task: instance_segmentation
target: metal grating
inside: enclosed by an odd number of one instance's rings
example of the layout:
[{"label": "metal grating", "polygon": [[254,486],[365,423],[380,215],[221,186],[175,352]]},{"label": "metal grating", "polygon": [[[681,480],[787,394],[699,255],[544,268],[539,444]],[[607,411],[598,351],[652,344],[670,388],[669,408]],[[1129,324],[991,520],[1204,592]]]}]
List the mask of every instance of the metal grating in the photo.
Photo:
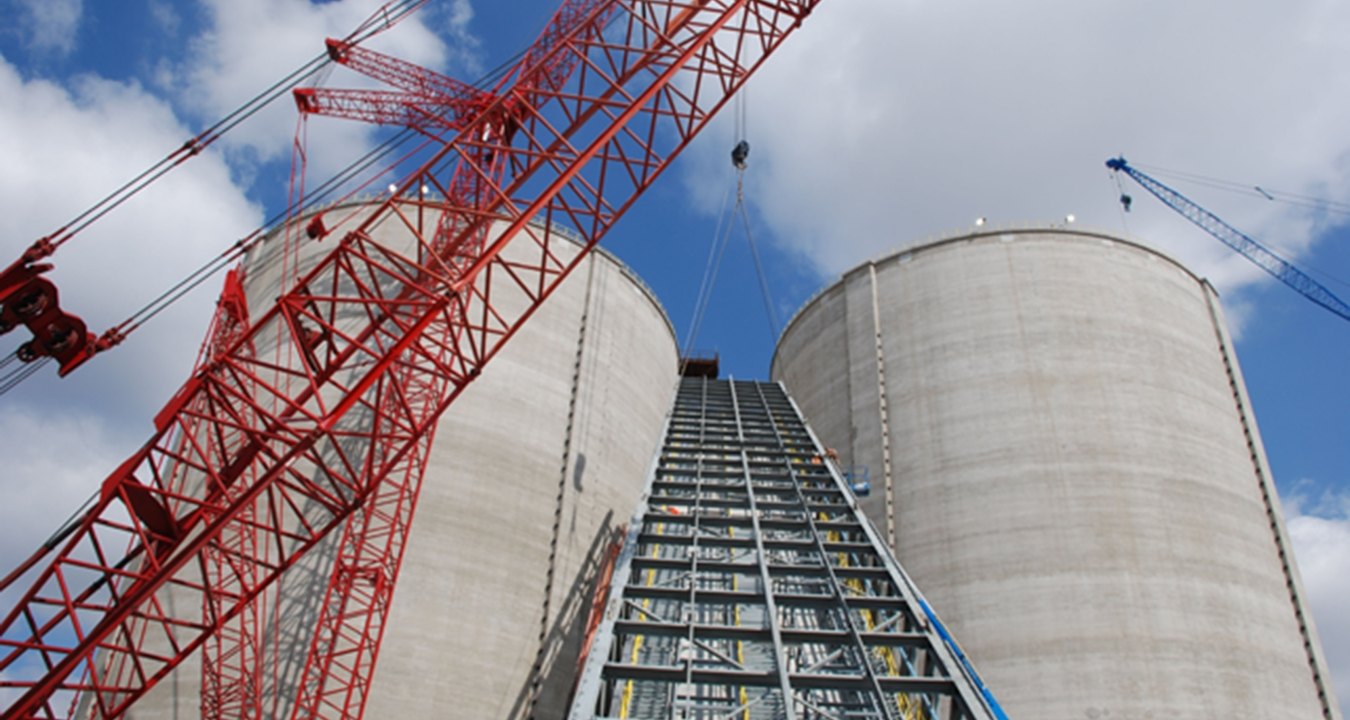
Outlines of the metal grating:
[{"label": "metal grating", "polygon": [[856,505],[841,477],[783,389],[776,384],[687,377],[682,380],[647,495],[636,517],[614,575],[615,596],[610,600],[572,706],[572,719],[671,718],[706,720],[816,720],[1001,718],[1005,717]]}]

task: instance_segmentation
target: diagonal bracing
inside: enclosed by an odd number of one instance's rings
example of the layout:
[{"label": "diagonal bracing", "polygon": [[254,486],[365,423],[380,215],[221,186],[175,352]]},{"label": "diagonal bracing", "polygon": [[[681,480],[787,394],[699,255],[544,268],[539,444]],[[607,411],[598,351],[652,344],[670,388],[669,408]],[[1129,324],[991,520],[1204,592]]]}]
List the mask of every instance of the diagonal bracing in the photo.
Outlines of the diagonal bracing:
[{"label": "diagonal bracing", "polygon": [[778,384],[687,378],[683,379],[646,498],[635,519],[614,575],[615,596],[610,600],[571,709],[572,720],[622,718],[682,718],[704,720],[789,720],[1005,718],[1001,710],[866,519],[790,398]]}]

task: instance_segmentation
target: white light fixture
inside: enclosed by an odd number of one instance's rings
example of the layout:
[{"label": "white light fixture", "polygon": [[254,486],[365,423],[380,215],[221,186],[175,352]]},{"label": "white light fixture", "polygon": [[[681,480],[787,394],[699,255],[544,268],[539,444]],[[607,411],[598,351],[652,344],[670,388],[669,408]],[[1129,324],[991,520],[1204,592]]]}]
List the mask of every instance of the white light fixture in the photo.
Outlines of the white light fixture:
[{"label": "white light fixture", "polygon": [[1071,224],[1075,222],[1075,214],[1068,214],[1065,218],[1066,223]]},{"label": "white light fixture", "polygon": [[396,193],[397,191],[397,185],[391,183],[388,187],[388,191],[389,191],[391,195]]},{"label": "white light fixture", "polygon": [[986,217],[980,217],[975,220],[975,227],[982,227],[986,222]]}]

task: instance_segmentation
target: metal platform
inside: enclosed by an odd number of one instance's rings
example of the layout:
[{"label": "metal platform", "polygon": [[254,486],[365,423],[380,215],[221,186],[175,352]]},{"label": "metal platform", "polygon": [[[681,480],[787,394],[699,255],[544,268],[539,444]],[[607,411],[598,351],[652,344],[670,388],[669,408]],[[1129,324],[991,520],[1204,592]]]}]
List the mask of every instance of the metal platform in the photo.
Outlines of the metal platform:
[{"label": "metal platform", "polygon": [[829,720],[1005,717],[942,626],[857,507],[843,480],[783,389],[775,384],[688,377],[683,378],[647,495],[634,520],[613,577],[613,591],[569,714],[572,719],[671,718],[707,720]]}]

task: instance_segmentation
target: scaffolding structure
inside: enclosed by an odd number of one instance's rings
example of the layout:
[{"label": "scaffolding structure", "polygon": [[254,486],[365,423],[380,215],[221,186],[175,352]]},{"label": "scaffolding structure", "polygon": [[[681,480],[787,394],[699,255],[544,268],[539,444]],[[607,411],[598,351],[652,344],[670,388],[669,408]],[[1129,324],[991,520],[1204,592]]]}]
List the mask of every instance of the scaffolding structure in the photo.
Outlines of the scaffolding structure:
[{"label": "scaffolding structure", "polygon": [[947,632],[859,510],[842,477],[779,384],[685,377],[681,383],[646,497],[635,518],[613,576],[614,590],[581,677],[570,715],[571,719],[676,718],[692,720],[805,720],[1005,718]]}]

